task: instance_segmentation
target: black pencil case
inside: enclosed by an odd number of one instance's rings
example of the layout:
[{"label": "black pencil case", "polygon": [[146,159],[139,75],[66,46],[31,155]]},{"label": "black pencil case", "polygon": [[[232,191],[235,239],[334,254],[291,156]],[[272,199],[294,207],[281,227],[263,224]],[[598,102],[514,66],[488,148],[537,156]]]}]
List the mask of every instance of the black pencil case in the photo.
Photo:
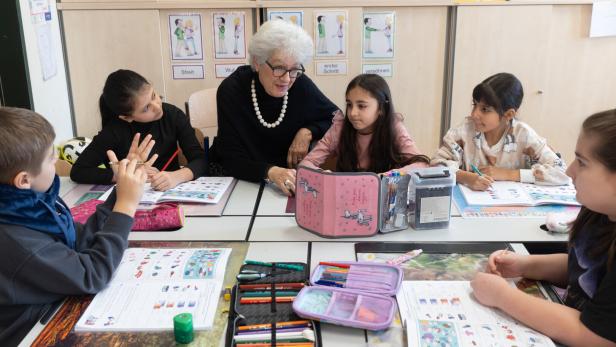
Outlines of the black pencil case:
[{"label": "black pencil case", "polygon": [[[295,314],[292,307],[293,302],[277,302],[261,303],[241,304],[241,299],[246,296],[246,291],[240,289],[240,285],[258,285],[269,286],[269,289],[261,290],[270,292],[269,298],[276,298],[278,292],[293,290],[298,292],[302,288],[277,290],[276,287],[291,283],[300,283],[307,285],[309,277],[309,269],[305,263],[298,263],[284,262],[284,264],[299,265],[304,270],[294,270],[278,267],[274,262],[272,266],[245,264],[240,268],[240,272],[249,271],[255,271],[261,273],[270,273],[274,275],[252,281],[238,282],[232,289],[225,346],[230,347],[237,346],[233,338],[238,332],[240,326],[262,324],[270,324],[275,328],[271,330],[272,336],[276,334],[276,322],[303,321],[304,319]],[[322,346],[320,331],[318,322],[310,321],[314,334],[314,346],[318,347]],[[276,346],[275,339],[271,339],[271,345]]]}]

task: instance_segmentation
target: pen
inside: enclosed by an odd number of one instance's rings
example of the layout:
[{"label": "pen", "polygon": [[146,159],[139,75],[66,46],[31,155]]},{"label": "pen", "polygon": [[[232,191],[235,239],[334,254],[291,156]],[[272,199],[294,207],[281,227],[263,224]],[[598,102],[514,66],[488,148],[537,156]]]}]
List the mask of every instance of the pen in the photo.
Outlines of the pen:
[{"label": "pen", "polygon": [[178,147],[176,150],[165,164],[160,171],[165,171],[169,165],[170,165],[173,160],[178,154],[180,149]]},{"label": "pen", "polygon": [[[294,270],[301,271],[305,270],[303,265],[293,264],[276,263],[277,268],[289,269]],[[245,260],[244,262],[245,264],[254,265],[258,265],[262,266],[271,267],[273,266],[273,264],[268,262],[255,261],[251,260]]]},{"label": "pen", "polygon": [[[111,165],[119,165],[119,162],[110,161],[108,164]],[[144,165],[145,163],[141,161],[137,161],[137,165]]]},{"label": "pen", "polygon": [[480,176],[483,176],[482,172],[473,164],[471,164],[471,170],[476,173]]}]

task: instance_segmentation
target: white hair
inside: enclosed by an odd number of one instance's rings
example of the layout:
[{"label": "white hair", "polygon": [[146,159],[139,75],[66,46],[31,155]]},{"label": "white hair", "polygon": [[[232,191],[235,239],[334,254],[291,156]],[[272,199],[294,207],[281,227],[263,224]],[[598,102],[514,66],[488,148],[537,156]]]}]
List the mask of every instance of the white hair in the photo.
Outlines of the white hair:
[{"label": "white hair", "polygon": [[249,45],[248,51],[250,55],[250,63],[254,71],[255,68],[254,63],[262,64],[274,54],[279,52],[294,59],[298,64],[305,64],[309,62],[312,57],[313,47],[313,42],[311,38],[304,29],[299,26],[280,19],[270,20],[263,24],[252,38]]}]

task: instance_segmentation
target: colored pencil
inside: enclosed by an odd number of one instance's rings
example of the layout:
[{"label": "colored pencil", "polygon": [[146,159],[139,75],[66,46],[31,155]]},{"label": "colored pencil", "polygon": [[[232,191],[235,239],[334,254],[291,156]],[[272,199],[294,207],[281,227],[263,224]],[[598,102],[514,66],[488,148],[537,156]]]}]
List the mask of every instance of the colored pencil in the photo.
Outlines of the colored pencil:
[{"label": "colored pencil", "polygon": [[[271,290],[271,284],[240,284],[238,288],[242,291],[258,291]],[[275,290],[286,290],[301,289],[306,285],[304,283],[296,282],[291,282],[289,283],[285,283],[275,284]]]},{"label": "colored pencil", "polygon": [[319,265],[330,266],[332,266],[342,268],[350,268],[350,265],[352,264],[344,264],[328,262],[319,262]]},{"label": "colored pencil", "polygon": [[[273,292],[269,291],[256,291],[254,292],[248,292],[242,293],[242,297],[271,297]],[[275,291],[277,297],[288,296],[297,296],[298,292],[299,291]]]},{"label": "colored pencil", "polygon": [[[291,321],[277,322],[276,324],[276,328],[279,328],[287,326],[295,326],[305,324],[309,326],[311,325],[310,321],[306,320],[297,320],[295,321]],[[267,323],[263,324],[257,324],[241,326],[238,327],[238,330],[250,330],[267,328],[271,328],[271,324],[270,323]]]},{"label": "colored pencil", "polygon": [[169,165],[170,165],[173,160],[178,154],[180,149],[178,147],[176,150],[165,164],[160,171],[165,171]]},{"label": "colored pencil", "polygon": [[[241,299],[240,300],[240,304],[264,304],[273,302],[271,298],[243,298]],[[276,303],[286,303],[293,302],[293,301],[295,297],[282,297],[278,298],[277,296],[276,301]]]}]

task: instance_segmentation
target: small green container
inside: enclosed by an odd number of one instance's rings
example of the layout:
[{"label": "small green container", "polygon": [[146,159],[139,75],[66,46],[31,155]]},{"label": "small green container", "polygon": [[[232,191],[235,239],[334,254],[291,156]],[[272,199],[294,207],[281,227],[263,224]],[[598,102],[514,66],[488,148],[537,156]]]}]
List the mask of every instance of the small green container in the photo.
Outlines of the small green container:
[{"label": "small green container", "polygon": [[192,313],[182,313],[177,315],[173,317],[174,327],[174,331],[175,341],[179,343],[186,344],[192,342],[194,338],[193,328]]}]

